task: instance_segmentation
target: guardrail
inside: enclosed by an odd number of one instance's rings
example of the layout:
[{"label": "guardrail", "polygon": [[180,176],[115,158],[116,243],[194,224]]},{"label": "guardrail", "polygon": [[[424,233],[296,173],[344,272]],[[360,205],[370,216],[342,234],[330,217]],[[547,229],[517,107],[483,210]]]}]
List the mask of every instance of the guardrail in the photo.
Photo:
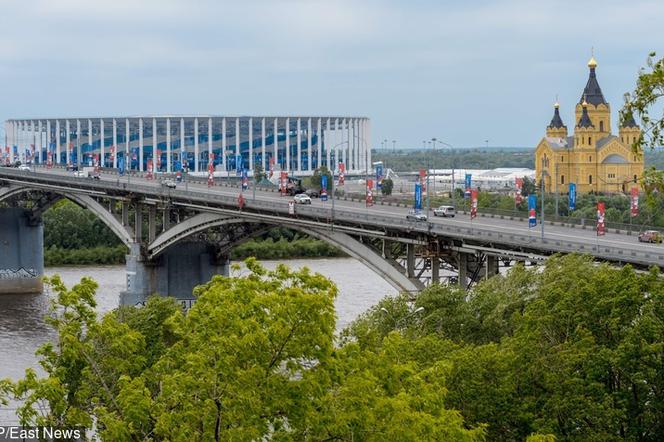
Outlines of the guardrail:
[{"label": "guardrail", "polygon": [[282,201],[271,201],[267,196],[254,200],[248,198],[242,211],[237,208],[237,197],[211,192],[206,189],[172,189],[138,183],[87,180],[65,176],[58,176],[57,180],[39,173],[6,169],[0,171],[0,178],[12,178],[29,184],[58,187],[71,191],[101,191],[111,194],[123,193],[144,195],[149,197],[167,199],[179,204],[222,210],[258,220],[262,216],[276,216],[282,224],[297,225],[303,220],[315,223],[319,226],[343,230],[344,224],[366,229],[373,228],[377,231],[394,230],[406,233],[452,237],[469,243],[504,247],[508,250],[526,250],[541,253],[589,253],[601,259],[637,264],[643,266],[656,265],[664,268],[664,249],[643,248],[638,242],[633,245],[610,244],[608,240],[590,237],[586,238],[577,236],[567,239],[563,238],[557,239],[552,235],[541,237],[538,231],[511,232],[507,229],[500,229],[475,226],[461,226],[457,224],[408,221],[402,215],[373,211],[353,211],[338,207],[332,213],[332,208],[297,205],[295,218],[289,214],[289,206]]}]

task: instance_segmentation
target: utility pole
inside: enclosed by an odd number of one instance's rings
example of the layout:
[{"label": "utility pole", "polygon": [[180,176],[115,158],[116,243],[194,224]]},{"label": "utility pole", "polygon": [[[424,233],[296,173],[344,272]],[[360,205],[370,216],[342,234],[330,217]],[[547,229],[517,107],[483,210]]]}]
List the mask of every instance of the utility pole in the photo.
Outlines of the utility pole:
[{"label": "utility pole", "polygon": [[392,140],[393,145],[393,149],[392,153],[394,154],[395,152],[396,140]]}]

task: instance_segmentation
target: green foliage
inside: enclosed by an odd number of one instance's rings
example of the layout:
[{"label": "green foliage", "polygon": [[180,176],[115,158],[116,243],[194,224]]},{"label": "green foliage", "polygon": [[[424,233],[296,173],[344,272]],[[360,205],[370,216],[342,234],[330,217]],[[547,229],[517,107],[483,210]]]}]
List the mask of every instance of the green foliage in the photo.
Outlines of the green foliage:
[{"label": "green foliage", "polygon": [[386,178],[382,180],[381,185],[381,191],[382,195],[388,196],[392,194],[394,184],[392,179],[388,178]]},{"label": "green foliage", "polygon": [[64,249],[74,249],[93,248],[102,246],[115,247],[122,244],[112,231],[93,213],[78,206],[68,200],[61,200],[44,213],[43,219],[44,225],[44,245],[47,249],[53,246]]},{"label": "green foliage", "polygon": [[283,237],[275,241],[271,236],[266,238],[250,240],[240,244],[232,249],[231,255],[232,259],[237,260],[245,259],[251,257],[269,260],[271,259],[300,258],[341,257],[346,256],[343,252],[328,243],[324,241],[311,238],[296,238],[289,241]]},{"label": "green foliage", "polygon": [[103,265],[124,264],[127,252],[127,248],[122,244],[117,246],[111,247],[106,246],[90,248],[70,249],[65,249],[54,246],[44,249],[44,262],[45,266],[78,265]]},{"label": "green foliage", "polygon": [[484,441],[484,425],[466,425],[460,412],[447,408],[447,377],[452,369],[448,363],[433,363],[421,357],[422,347],[413,347],[410,341],[396,333],[389,334],[371,350],[352,342],[335,349],[334,344],[336,286],[327,279],[306,269],[293,271],[282,265],[269,272],[253,260],[245,261],[250,274],[240,277],[218,277],[194,290],[197,301],[186,315],[181,312],[173,299],[152,297],[143,308],[123,307],[97,320],[94,299],[95,283],[87,278],[68,291],[57,276],[47,281],[56,294],[49,321],[57,333],[57,342],[45,344],[39,352],[46,377],[38,378],[34,370],[26,370],[26,377],[18,382],[0,381],[0,393],[23,402],[18,413],[22,425],[82,426],[95,429],[102,440],[204,441],[237,440],[349,440],[368,441],[399,440],[433,440]]},{"label": "green foliage", "polygon": [[[589,257],[571,256],[550,258],[540,272],[518,266],[505,276],[497,276],[480,284],[468,294],[447,286],[433,286],[422,292],[413,304],[404,296],[386,300],[353,323],[345,333],[345,341],[355,341],[359,347],[378,352],[385,344],[385,339],[396,326],[394,318],[406,318],[398,328],[425,367],[443,363],[450,367],[446,377],[447,405],[459,410],[469,425],[487,424],[487,440],[579,440],[587,441],[634,440],[657,441],[664,432],[664,365],[664,281],[657,272],[638,273],[628,266],[619,269],[593,263]],[[391,315],[381,314],[381,308],[395,313]],[[411,315],[418,308],[424,308],[420,315]]]},{"label": "green foliage", "polygon": [[372,161],[382,161],[386,168],[390,168],[398,172],[403,171],[415,171],[426,167],[440,169],[448,168],[489,169],[501,167],[517,167],[534,169],[534,152],[530,149],[507,148],[493,149],[475,148],[471,149],[425,149],[417,149],[399,150],[395,152],[376,149],[372,151]]},{"label": "green foliage", "polygon": [[267,177],[267,176],[260,162],[255,162],[254,165],[254,169],[253,173],[254,181],[255,183],[259,183],[264,179]]}]

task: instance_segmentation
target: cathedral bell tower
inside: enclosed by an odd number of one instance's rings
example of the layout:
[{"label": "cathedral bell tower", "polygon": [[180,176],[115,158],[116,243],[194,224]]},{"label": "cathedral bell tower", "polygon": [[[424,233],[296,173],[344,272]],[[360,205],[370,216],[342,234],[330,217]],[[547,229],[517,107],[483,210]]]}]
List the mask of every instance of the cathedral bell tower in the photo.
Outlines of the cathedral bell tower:
[{"label": "cathedral bell tower", "polygon": [[552,119],[550,123],[546,129],[546,136],[552,138],[559,138],[562,140],[566,140],[567,136],[567,127],[564,125],[559,112],[559,104],[557,101],[554,105],[554,114]]},{"label": "cathedral bell tower", "polygon": [[[582,125],[577,125],[577,127],[582,127],[587,129],[593,126],[594,132],[591,139],[597,140],[605,137],[611,134],[611,115],[610,106],[603,96],[603,94],[598,82],[596,74],[597,63],[593,56],[588,62],[589,76],[585,87],[575,110],[575,121],[580,123],[583,118],[584,113],[587,113],[587,117],[590,121],[590,125],[586,122]],[[583,147],[588,145],[587,133],[585,143],[580,143]],[[589,133],[589,130],[584,131]]]}]

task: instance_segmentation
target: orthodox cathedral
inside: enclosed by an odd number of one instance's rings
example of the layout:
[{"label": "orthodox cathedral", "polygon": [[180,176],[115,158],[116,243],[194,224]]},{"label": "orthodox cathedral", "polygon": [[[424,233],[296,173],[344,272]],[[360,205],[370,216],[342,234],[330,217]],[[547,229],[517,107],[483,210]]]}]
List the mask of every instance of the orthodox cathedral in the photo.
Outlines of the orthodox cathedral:
[{"label": "orthodox cathedral", "polygon": [[546,135],[538,144],[535,154],[536,178],[539,184],[543,178],[546,192],[567,193],[569,183],[576,183],[577,193],[602,192],[608,193],[627,192],[637,185],[644,168],[642,151],[635,152],[632,146],[639,137],[640,129],[632,117],[620,126],[618,136],[612,135],[611,128],[611,110],[603,95],[596,76],[597,63],[593,56],[588,63],[589,71],[589,78],[575,109],[575,124],[573,134],[569,135],[567,127],[563,122],[559,110],[559,103],[555,102],[553,118],[546,129]]}]

